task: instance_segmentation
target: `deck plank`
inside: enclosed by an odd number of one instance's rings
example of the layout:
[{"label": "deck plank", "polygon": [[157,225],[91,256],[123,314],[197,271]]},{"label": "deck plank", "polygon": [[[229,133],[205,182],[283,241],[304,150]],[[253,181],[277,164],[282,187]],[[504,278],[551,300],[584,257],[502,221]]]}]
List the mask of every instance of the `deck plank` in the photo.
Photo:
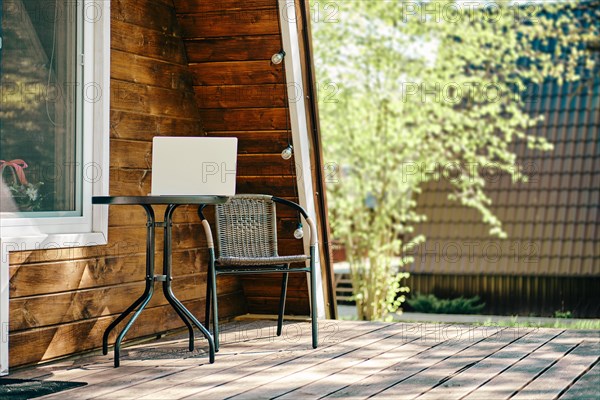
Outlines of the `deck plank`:
[{"label": "deck plank", "polygon": [[[29,368],[18,370],[10,373],[10,377],[16,379],[38,379],[36,380],[54,379],[55,374],[59,374],[67,371],[82,370],[82,365],[79,364],[77,359],[69,359],[71,360],[57,361],[46,364],[42,364],[34,368]],[[99,357],[93,361],[86,361],[86,364],[93,364],[103,362]]]},{"label": "deck plank", "polygon": [[597,400],[600,396],[600,363],[596,363],[586,374],[574,383],[560,398],[562,400]]},{"label": "deck plank", "polygon": [[[109,355],[105,356],[100,354],[91,356],[85,358],[86,362],[71,368],[52,371],[49,379],[65,381],[78,381],[85,380],[89,386],[98,383],[104,382],[106,376],[112,376],[110,371],[118,371],[118,376],[123,377],[141,370],[174,363],[187,363],[190,356],[201,357],[197,360],[209,357],[205,350],[206,344],[203,338],[197,338],[196,347],[193,353],[188,352],[187,345],[187,332],[177,335],[178,339],[171,338],[134,345],[133,347],[126,347],[122,349],[121,360],[127,363],[117,370],[113,369],[113,356],[112,349],[109,349]],[[159,346],[163,354],[171,353],[172,356],[167,358],[163,357],[147,358],[149,350]],[[153,355],[157,355],[156,351]]]},{"label": "deck plank", "polygon": [[589,367],[598,362],[600,350],[598,343],[584,341],[571,352],[566,355],[515,395],[512,399],[519,400],[523,399],[530,400],[555,398],[562,393],[562,389],[567,387],[584,373]]},{"label": "deck plank", "polygon": [[328,375],[296,389],[292,386],[289,390],[282,398],[319,398],[335,392],[350,386],[370,376],[377,374],[402,360],[412,357],[428,349],[434,345],[431,344],[421,343],[417,340],[404,345],[399,349],[395,351],[389,351],[337,372],[333,375]]},{"label": "deck plank", "polygon": [[[75,390],[79,392],[89,392],[95,394],[95,385],[107,381],[107,377],[112,377],[116,375],[127,382],[127,376],[155,367],[173,364],[185,369],[207,361],[208,356],[205,350],[205,343],[203,338],[198,338],[194,352],[190,353],[187,348],[187,330],[178,334],[150,342],[123,348],[121,359],[127,363],[117,369],[113,368],[112,348],[108,356],[100,355],[91,355],[84,358],[85,362],[80,361],[78,365],[65,369],[55,368],[51,364],[37,367],[41,369],[53,368],[43,376],[44,380],[79,381],[86,381],[89,385]],[[270,329],[264,329],[273,323],[244,322],[240,324],[228,324],[221,336],[227,341],[237,342],[240,347],[247,346],[260,347],[260,336],[267,338]],[[117,391],[118,386],[114,379],[109,379]],[[244,331],[243,335],[230,333],[235,330]],[[14,376],[21,378],[24,373]],[[258,332],[267,332],[266,336]],[[30,371],[23,371],[30,376]],[[247,340],[250,338],[257,338],[254,340]],[[59,364],[69,363],[66,361]]]},{"label": "deck plank", "polygon": [[474,329],[467,327],[452,327],[454,334],[443,334],[435,333],[431,337],[431,331],[436,331],[435,324],[419,324],[425,327],[423,339],[435,343],[430,348],[404,360],[402,360],[383,370],[377,371],[365,378],[347,385],[342,389],[330,393],[324,398],[345,398],[362,399],[377,395],[400,382],[407,380],[434,365],[452,357],[481,342],[502,332],[503,328],[496,328],[489,331],[484,327]]},{"label": "deck plank", "polygon": [[[363,345],[352,348],[350,344],[346,346],[347,352],[339,355],[329,355],[327,359],[317,361],[312,367],[304,358],[285,364],[267,377],[259,379],[260,383],[251,389],[231,398],[236,400],[262,398],[295,398],[308,395],[304,391],[297,393],[294,389],[303,385],[335,375],[340,371],[354,367],[365,360],[391,353],[398,357],[401,349],[408,349],[407,357],[423,350],[423,346],[403,347],[406,345],[419,340],[419,333],[405,329],[408,324],[397,324],[391,331],[387,331],[383,337],[365,340]],[[432,345],[425,345],[426,349]]]},{"label": "deck plank", "polygon": [[464,398],[465,400],[492,399],[507,399],[519,391],[521,388],[540,374],[551,365],[559,360],[576,346],[580,340],[564,333],[554,338],[552,341],[546,343],[522,359],[500,374],[494,377]]},{"label": "deck plank", "polygon": [[[516,335],[510,333],[510,330],[506,329],[495,334],[489,337],[479,341],[459,352],[430,366],[407,378],[397,382],[392,386],[377,394],[378,398],[401,399],[412,399],[426,393],[432,389],[441,386],[449,379],[478,363],[484,358],[501,350],[511,345],[520,339],[521,335],[526,335],[531,332],[525,331],[521,332]],[[441,395],[445,398],[445,394]]]},{"label": "deck plank", "polygon": [[[226,342],[222,342],[220,352],[215,363],[199,365],[169,376],[129,387],[111,393],[110,398],[172,399],[204,391],[223,383],[224,380],[231,376],[236,376],[239,369],[249,365],[260,364],[270,359],[279,362],[285,357],[289,357],[313,351],[305,337],[310,331],[310,324],[297,324],[293,326],[303,326],[297,330],[290,328],[289,338],[274,338],[269,334],[262,346],[253,346],[251,342],[243,348],[238,343],[234,343],[230,347]],[[384,328],[387,325],[363,326],[355,330],[343,329],[344,323],[339,321],[332,321],[337,328],[331,329],[331,324],[324,323],[320,329],[322,349],[333,346],[349,337],[359,336],[370,331]],[[223,359],[221,352],[230,352],[234,357]],[[249,337],[256,337],[260,334],[250,334]]]},{"label": "deck plank", "polygon": [[[115,375],[112,365],[112,357],[109,358],[109,364],[104,368],[100,368],[96,373],[86,376],[87,386],[75,389],[69,394],[71,398],[131,398],[133,393],[137,395],[142,395],[140,388],[146,388],[149,382],[162,381],[174,374],[208,363],[208,356],[204,350],[205,346],[199,347],[192,353],[187,352],[187,339],[174,341],[170,343],[152,343],[125,350],[122,358],[127,363],[119,367],[116,379],[106,379],[106,377]],[[261,348],[272,345],[274,331],[272,322],[249,322],[230,324],[223,330],[221,337],[223,344],[234,343],[237,351],[242,351],[247,348],[259,353]],[[236,352],[221,352],[216,356],[221,360],[228,357],[235,356]],[[283,330],[294,324],[286,323]],[[68,380],[75,377],[69,377],[61,380]],[[66,378],[59,374],[57,378]],[[129,357],[136,358],[128,361]]]},{"label": "deck plank", "polygon": [[[394,330],[395,326],[387,324],[382,324],[379,329],[373,330],[357,335],[356,334],[346,338],[335,346],[321,347],[315,350],[298,353],[295,357],[289,357],[271,356],[263,357],[252,362],[239,365],[227,376],[220,379],[228,381],[228,385],[217,385],[201,393],[204,398],[228,398],[244,392],[249,388],[260,386],[269,381],[275,376],[281,375],[283,371],[293,371],[297,368],[304,369],[330,358],[338,357],[358,347],[362,347],[387,336]],[[178,387],[179,393],[188,393],[178,398],[185,398],[195,393],[193,385],[186,384]],[[196,382],[204,382],[203,378]]]},{"label": "deck plank", "polygon": [[[362,359],[357,362],[352,358],[340,361],[332,360],[324,365],[317,371],[306,370],[307,373],[319,373],[316,379],[309,379],[313,381],[295,390],[291,382],[295,382],[297,387],[306,380],[300,372],[297,376],[289,377],[290,388],[286,390],[286,394],[277,399],[294,398],[319,398],[345,388],[370,376],[374,376],[380,372],[400,362],[414,357],[433,348],[441,343],[450,341],[459,338],[462,332],[455,332],[452,326],[438,325],[445,334],[437,335],[436,340],[428,340],[422,325],[405,324],[404,343],[391,349],[385,348],[380,354],[374,355],[357,353]],[[383,347],[388,347],[385,343]]]},{"label": "deck plank", "polygon": [[448,380],[443,384],[429,391],[419,398],[425,400],[430,399],[443,398],[447,400],[462,398],[495,376],[506,370],[533,351],[537,349],[554,338],[562,332],[537,330],[519,339],[510,345],[484,358],[471,367],[462,371]]},{"label": "deck plank", "polygon": [[[137,384],[158,377],[165,376],[182,369],[191,367],[201,362],[207,362],[207,354],[202,350],[191,353],[200,356],[200,358],[185,358],[187,351],[187,341],[180,340],[179,345],[179,351],[173,351],[172,358],[127,360],[127,364],[123,365],[116,370],[113,366],[112,357],[107,361],[103,361],[76,369],[54,374],[51,379],[67,381],[85,381],[88,385],[65,392],[61,392],[54,396],[48,396],[47,399],[64,399],[67,392],[69,399],[89,399],[109,394],[117,390]],[[181,347],[185,345],[185,350]],[[121,358],[126,359],[125,355]]]}]

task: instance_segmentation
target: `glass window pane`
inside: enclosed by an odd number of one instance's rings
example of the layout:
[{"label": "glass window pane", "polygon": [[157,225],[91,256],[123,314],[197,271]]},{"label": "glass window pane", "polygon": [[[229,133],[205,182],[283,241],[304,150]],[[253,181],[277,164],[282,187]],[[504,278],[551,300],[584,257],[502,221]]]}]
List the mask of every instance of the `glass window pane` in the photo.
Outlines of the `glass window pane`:
[{"label": "glass window pane", "polygon": [[77,52],[78,46],[78,32],[77,3],[70,0],[0,0],[2,6],[1,25],[2,46],[0,54],[1,101],[0,118],[0,165],[4,182],[9,188],[21,211],[36,212],[33,216],[56,212],[65,215],[77,214],[81,208],[77,172],[80,167],[80,145],[77,111],[79,96]]}]

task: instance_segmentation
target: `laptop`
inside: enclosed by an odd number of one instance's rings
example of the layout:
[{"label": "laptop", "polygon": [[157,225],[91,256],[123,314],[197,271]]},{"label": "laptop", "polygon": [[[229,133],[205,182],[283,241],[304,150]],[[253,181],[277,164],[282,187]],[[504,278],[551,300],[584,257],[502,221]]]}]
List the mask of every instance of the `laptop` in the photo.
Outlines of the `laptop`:
[{"label": "laptop", "polygon": [[153,137],[151,195],[155,196],[166,195],[202,195],[231,196],[235,195],[236,183],[237,153],[237,138],[223,137]]}]

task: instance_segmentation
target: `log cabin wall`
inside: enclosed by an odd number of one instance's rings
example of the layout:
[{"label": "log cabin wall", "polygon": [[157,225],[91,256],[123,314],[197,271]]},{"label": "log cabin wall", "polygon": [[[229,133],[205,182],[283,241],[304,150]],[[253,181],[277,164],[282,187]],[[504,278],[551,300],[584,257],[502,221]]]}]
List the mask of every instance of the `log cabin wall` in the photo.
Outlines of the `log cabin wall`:
[{"label": "log cabin wall", "polygon": [[[291,140],[284,69],[284,64],[274,65],[269,58],[282,49],[277,0],[238,1],[234,0],[174,0],[175,8],[186,50],[199,110],[207,135],[237,137],[239,142],[237,193],[266,193],[298,202],[295,160],[283,160],[280,154]],[[281,275],[263,276],[243,278],[248,313],[276,314],[280,293]],[[296,214],[280,206],[277,211],[281,219],[278,227],[279,249],[281,254],[302,253],[302,241],[292,238],[298,220]],[[304,274],[291,274],[285,313],[307,315],[309,311],[306,278]]]},{"label": "log cabin wall", "polygon": [[[110,322],[144,291],[145,217],[141,207],[110,207],[109,244],[104,246],[10,253],[10,319],[9,334],[11,367],[33,363],[100,347],[103,332]],[[197,109],[193,84],[198,84],[198,73],[190,74],[184,43],[173,4],[170,0],[113,0],[111,20],[111,150],[110,195],[146,195],[150,190],[151,143],[153,136],[197,136],[203,134],[203,118],[212,134],[226,110],[211,118],[209,111]],[[194,207],[178,209],[175,214],[173,264],[175,294],[197,315],[203,315],[207,255],[203,233]],[[158,289],[155,295],[128,335],[129,340],[184,326]],[[220,281],[221,311],[224,318],[242,314],[246,309],[241,283],[236,277],[229,277]],[[274,152],[280,148],[272,145],[272,139],[282,136],[281,131],[268,131],[262,135],[254,131],[241,138],[241,148],[248,153]],[[261,177],[258,172],[244,174],[260,176],[240,180],[240,189],[251,190],[273,182],[283,189],[275,192],[285,195],[293,194],[289,182],[294,180],[292,174],[281,174],[288,178]],[[273,116],[272,126],[281,129],[283,108],[267,109],[263,112]],[[250,166],[254,162],[267,162],[275,157],[249,155],[242,158],[241,166]],[[245,111],[254,128],[265,129],[253,112]],[[223,48],[199,50],[195,55],[217,53]],[[243,116],[235,109],[233,119],[242,127]],[[162,247],[162,233],[157,230],[157,249]],[[275,162],[254,170],[276,168]],[[156,264],[159,269],[163,259],[158,252]]]}]

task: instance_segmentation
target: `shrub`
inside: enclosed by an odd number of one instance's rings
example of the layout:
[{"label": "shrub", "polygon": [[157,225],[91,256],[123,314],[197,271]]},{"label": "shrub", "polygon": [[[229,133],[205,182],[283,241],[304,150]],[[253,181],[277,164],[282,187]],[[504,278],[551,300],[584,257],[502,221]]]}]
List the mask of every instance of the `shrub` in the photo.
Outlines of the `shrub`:
[{"label": "shrub", "polygon": [[571,311],[567,311],[557,310],[556,312],[555,310],[554,317],[556,318],[569,319],[573,317]]},{"label": "shrub", "polygon": [[431,294],[425,295],[418,293],[412,298],[407,300],[408,304],[416,311],[426,313],[453,314],[476,314],[482,311],[485,306],[485,303],[477,304],[480,300],[480,296],[476,296],[469,298],[460,297],[453,299],[438,299],[435,295]]}]

